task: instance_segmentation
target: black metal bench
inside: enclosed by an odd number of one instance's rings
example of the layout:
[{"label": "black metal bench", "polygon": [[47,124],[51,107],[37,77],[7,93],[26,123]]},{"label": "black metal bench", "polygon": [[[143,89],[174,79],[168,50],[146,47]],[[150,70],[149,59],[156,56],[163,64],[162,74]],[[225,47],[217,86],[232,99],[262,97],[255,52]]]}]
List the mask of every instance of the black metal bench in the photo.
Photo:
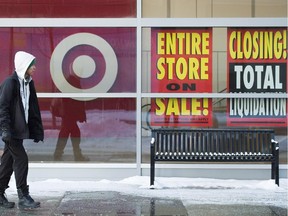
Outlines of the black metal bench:
[{"label": "black metal bench", "polygon": [[161,128],[161,129],[152,129],[150,172],[150,186],[154,185],[155,173],[155,161],[184,162],[264,162],[271,162],[271,178],[275,179],[275,183],[279,186],[279,145],[274,139],[274,130],[262,129],[253,130],[243,129],[189,129]]}]

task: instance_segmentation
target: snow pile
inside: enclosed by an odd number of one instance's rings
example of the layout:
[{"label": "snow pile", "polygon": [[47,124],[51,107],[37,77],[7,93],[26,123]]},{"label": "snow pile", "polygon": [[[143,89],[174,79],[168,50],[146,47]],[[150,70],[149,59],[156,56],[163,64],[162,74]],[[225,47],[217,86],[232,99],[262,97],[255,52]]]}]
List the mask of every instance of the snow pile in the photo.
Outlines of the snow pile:
[{"label": "snow pile", "polygon": [[[238,180],[232,179],[228,180],[200,178],[157,177],[155,181],[154,190],[150,189],[150,177],[146,176],[134,176],[118,181],[103,180],[97,181],[65,181],[57,179],[50,179],[42,181],[29,182],[30,187],[30,191],[33,196],[43,196],[47,197],[52,196],[62,196],[67,192],[82,192],[105,191],[114,191],[142,197],[152,197],[176,199],[181,199],[184,204],[186,203],[202,204],[206,203],[215,204],[238,204],[261,205],[269,205],[287,208],[288,179],[280,179],[280,188],[275,184],[274,180]],[[17,194],[14,181],[10,181],[10,188],[5,192],[8,194]]]}]

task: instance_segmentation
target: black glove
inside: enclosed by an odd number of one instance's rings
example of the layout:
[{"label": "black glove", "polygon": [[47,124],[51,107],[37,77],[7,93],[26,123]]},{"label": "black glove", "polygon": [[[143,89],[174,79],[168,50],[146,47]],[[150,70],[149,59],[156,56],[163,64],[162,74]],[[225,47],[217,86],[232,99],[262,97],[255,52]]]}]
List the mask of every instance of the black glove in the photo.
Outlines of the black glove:
[{"label": "black glove", "polygon": [[7,144],[9,144],[11,141],[11,133],[8,131],[3,131],[2,134],[2,141]]}]

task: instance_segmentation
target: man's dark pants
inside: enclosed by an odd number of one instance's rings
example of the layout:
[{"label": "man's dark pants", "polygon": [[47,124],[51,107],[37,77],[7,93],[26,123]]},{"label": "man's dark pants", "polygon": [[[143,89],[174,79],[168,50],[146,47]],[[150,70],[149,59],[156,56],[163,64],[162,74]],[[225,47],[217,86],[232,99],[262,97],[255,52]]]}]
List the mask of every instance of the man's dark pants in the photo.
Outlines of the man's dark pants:
[{"label": "man's dark pants", "polygon": [[6,144],[5,142],[5,145],[3,154],[1,158],[0,171],[0,189],[4,189],[4,190],[9,187],[8,186],[13,170],[15,175],[16,185],[17,189],[23,188],[27,186],[28,164],[28,157],[23,145],[23,140],[21,139],[12,139],[10,143]]}]

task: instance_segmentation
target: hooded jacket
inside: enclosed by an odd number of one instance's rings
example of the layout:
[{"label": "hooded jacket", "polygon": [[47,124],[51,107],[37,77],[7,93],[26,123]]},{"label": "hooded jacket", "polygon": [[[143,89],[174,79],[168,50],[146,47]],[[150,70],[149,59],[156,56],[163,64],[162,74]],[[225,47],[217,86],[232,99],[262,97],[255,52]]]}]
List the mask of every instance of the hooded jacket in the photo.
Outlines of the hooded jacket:
[{"label": "hooded jacket", "polygon": [[25,74],[28,68],[31,63],[35,58],[34,56],[28,53],[21,51],[16,53],[14,61],[15,66],[15,70],[13,74],[5,79],[1,85],[0,100],[0,123],[1,135],[3,130],[9,131],[13,139],[35,139],[44,141],[44,134],[41,116],[38,101],[34,84],[34,82],[30,77],[29,87],[30,93],[29,102],[28,119],[28,123],[26,123],[24,109],[20,92],[20,82],[24,80]]}]

